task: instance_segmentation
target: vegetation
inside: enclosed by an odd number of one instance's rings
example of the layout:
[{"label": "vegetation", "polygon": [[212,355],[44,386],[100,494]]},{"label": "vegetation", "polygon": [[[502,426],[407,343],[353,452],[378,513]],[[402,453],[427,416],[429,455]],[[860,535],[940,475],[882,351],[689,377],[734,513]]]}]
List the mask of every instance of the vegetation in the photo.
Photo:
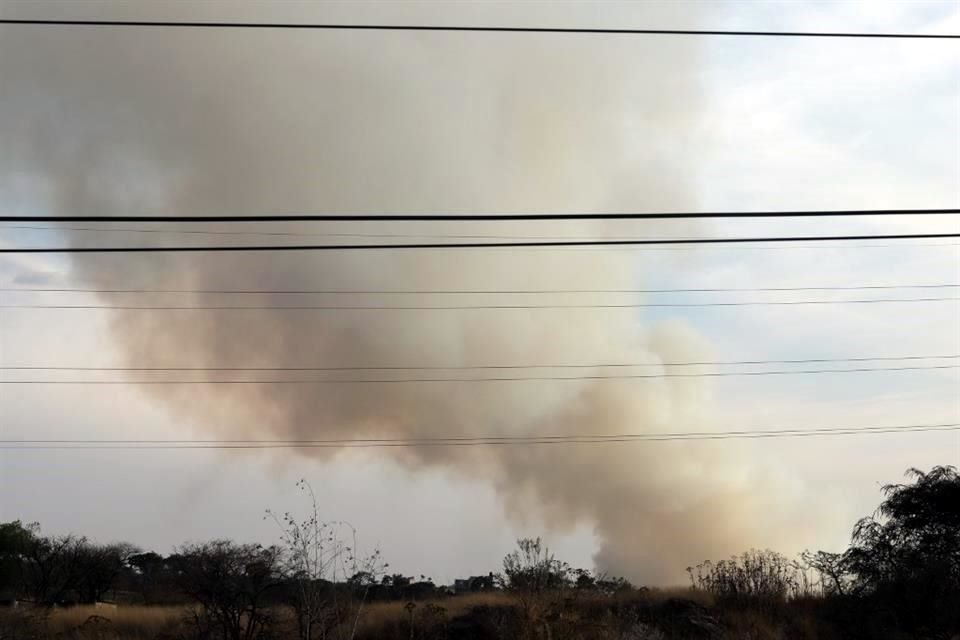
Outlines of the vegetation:
[{"label": "vegetation", "polygon": [[498,639],[594,639],[651,640],[671,638],[734,639],[907,639],[951,640],[960,636],[960,481],[955,467],[936,467],[927,473],[911,469],[909,483],[884,487],[884,500],[874,515],[855,524],[850,547],[844,553],[808,552],[793,560],[771,551],[752,550],[726,560],[708,561],[690,569],[691,587],[669,591],[643,588],[567,565],[555,557],[541,539],[523,539],[503,561],[503,572],[457,582],[457,591],[420,578],[387,573],[378,553],[358,554],[355,534],[347,525],[322,522],[310,488],[311,509],[307,519],[269,513],[280,529],[280,545],[268,547],[219,540],[183,546],[167,557],[123,544],[99,545],[77,536],[44,536],[38,526],[14,522],[0,524],[0,591],[7,606],[0,610],[0,640],[91,639],[267,640],[272,638],[385,640]]}]

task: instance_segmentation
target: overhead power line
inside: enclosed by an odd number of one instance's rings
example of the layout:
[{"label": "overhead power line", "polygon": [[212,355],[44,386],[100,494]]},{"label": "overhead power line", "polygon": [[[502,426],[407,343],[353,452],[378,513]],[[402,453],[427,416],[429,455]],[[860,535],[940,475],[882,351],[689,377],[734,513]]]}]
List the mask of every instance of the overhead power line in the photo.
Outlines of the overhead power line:
[{"label": "overhead power line", "polygon": [[464,442],[498,440],[519,441],[535,439],[540,440],[563,440],[581,438],[599,439],[648,438],[696,438],[704,436],[722,436],[803,433],[830,433],[840,431],[870,431],[896,429],[939,428],[960,427],[960,423],[940,423],[876,426],[833,427],[704,431],[596,434],[545,434],[523,435],[495,434],[470,435],[370,438],[225,439],[106,439],[93,438],[73,439],[0,439],[1,444],[55,443],[70,444],[283,444],[339,444],[362,443],[393,443],[397,442],[418,444],[424,442]]},{"label": "overhead power line", "polygon": [[444,234],[376,233],[314,232],[280,231],[241,231],[162,229],[151,228],[143,229],[108,227],[47,226],[29,225],[11,225],[0,226],[0,230],[8,229],[53,232],[69,231],[99,233],[129,233],[175,235],[290,237],[331,237],[376,238],[439,239],[456,239],[545,240],[585,239],[581,236],[544,236],[481,234]]},{"label": "overhead power line", "polygon": [[0,254],[103,253],[266,252],[337,251],[366,250],[482,249],[505,248],[613,247],[672,245],[704,245],[740,243],[829,242],[867,240],[898,240],[960,238],[960,233],[919,233],[915,234],[877,234],[855,235],[701,238],[605,240],[473,242],[452,243],[344,244],[296,245],[225,245],[203,246],[136,246],[114,247],[74,247],[0,248]]},{"label": "overhead power line", "polygon": [[895,39],[956,39],[960,36],[951,34],[910,33],[898,32],[838,32],[745,30],[665,29],[573,27],[484,26],[405,24],[361,24],[217,21],[157,21],[123,20],[41,19],[0,19],[0,24],[11,25],[111,27],[175,28],[208,29],[280,29],[342,31],[386,31],[524,33],[559,34],[709,36],[748,37]]},{"label": "overhead power line", "polygon": [[655,294],[753,292],[841,291],[960,288],[960,283],[936,283],[932,284],[908,284],[835,286],[831,285],[787,287],[743,287],[623,289],[400,289],[194,289],[95,288],[11,287],[0,287],[0,293],[86,293],[109,294],[186,294],[209,295],[486,295],[507,294],[516,295],[567,294]]},{"label": "overhead power line", "polygon": [[284,385],[369,384],[454,383],[475,382],[491,383],[500,382],[561,381],[620,380],[647,380],[681,378],[757,377],[764,376],[831,374],[943,370],[960,368],[958,364],[888,367],[865,367],[841,369],[825,369],[684,373],[636,374],[604,374],[569,376],[548,375],[456,378],[387,378],[371,379],[367,378],[345,379],[273,379],[267,380],[245,379],[213,380],[171,380],[167,379],[129,380],[0,380],[0,385]]},{"label": "overhead power line", "polygon": [[74,305],[52,304],[12,304],[0,305],[1,310],[112,310],[135,311],[255,311],[259,310],[286,311],[412,311],[493,310],[574,309],[614,309],[669,308],[731,307],[754,306],[786,306],[852,304],[917,303],[960,301],[960,297],[924,297],[920,298],[880,298],[835,300],[827,299],[776,301],[761,301],[757,300],[730,302],[591,304],[489,304],[467,305],[319,305],[198,305],[182,306],[160,305]]},{"label": "overhead power line", "polygon": [[410,222],[545,221],[604,220],[730,219],[856,217],[889,216],[932,216],[960,214],[960,208],[909,208],[905,209],[849,209],[774,211],[640,212],[576,212],[554,213],[446,213],[312,214],[201,215],[0,215],[0,222],[31,222],[64,223],[78,222],[225,223],[324,222]]},{"label": "overhead power line", "polygon": [[[285,231],[229,231],[207,230],[143,229],[105,227],[45,226],[8,224],[0,227],[0,231],[7,229],[43,231],[57,233],[68,231],[96,233],[122,233],[200,236],[240,237],[245,236],[276,237],[321,237],[364,238],[398,238],[424,240],[463,239],[492,240],[605,240],[611,237],[559,235],[541,236],[537,235],[467,234],[357,233],[336,232],[320,233]],[[745,247],[752,250],[813,249],[822,249],[830,247],[809,246]],[[899,244],[853,244],[844,248],[884,248],[903,246]],[[959,247],[959,243],[925,243],[911,246],[934,247]],[[685,247],[665,247],[651,248],[651,250],[674,251],[689,250]],[[725,248],[719,245],[715,248]]]},{"label": "overhead power line", "polygon": [[349,366],[318,367],[300,366],[258,367],[127,367],[63,366],[20,365],[0,366],[0,370],[17,371],[64,371],[129,372],[223,372],[227,371],[272,372],[286,371],[305,372],[369,371],[422,371],[549,369],[553,368],[566,369],[716,366],[748,366],[755,365],[833,363],[888,361],[902,361],[960,359],[960,354],[924,355],[830,358],[815,358],[771,360],[706,361],[664,362],[644,362],[523,364],[471,365]]},{"label": "overhead power line", "polygon": [[90,439],[82,440],[24,440],[8,439],[0,440],[0,449],[68,449],[73,450],[92,449],[295,449],[336,448],[446,447],[599,444],[680,441],[708,441],[742,439],[764,439],[852,435],[903,434],[923,432],[946,432],[960,429],[960,422],[943,424],[773,430],[622,434],[588,434],[512,436],[468,436],[405,438],[296,440],[105,440]]}]

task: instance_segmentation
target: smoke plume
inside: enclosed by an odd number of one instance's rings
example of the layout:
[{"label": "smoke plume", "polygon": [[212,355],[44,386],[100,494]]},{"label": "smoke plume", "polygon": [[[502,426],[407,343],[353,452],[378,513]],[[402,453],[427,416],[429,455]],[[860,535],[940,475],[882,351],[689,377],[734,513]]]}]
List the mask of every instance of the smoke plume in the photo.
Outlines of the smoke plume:
[{"label": "smoke plume", "polygon": [[[488,212],[697,209],[693,162],[702,144],[703,106],[696,77],[701,64],[695,40],[503,34],[243,32],[48,28],[4,30],[0,39],[0,184],[9,204],[52,213]],[[652,363],[710,359],[709,344],[680,320],[646,321],[635,309],[534,310],[113,312],[111,327],[128,365],[189,367],[430,366],[620,362]],[[688,442],[663,444],[464,448],[422,447],[379,452],[415,469],[439,467],[494,483],[510,516],[536,515],[555,530],[591,522],[600,544],[595,563],[603,570],[651,582],[681,579],[685,566],[755,545],[780,543],[796,524],[778,503],[774,477],[723,445]],[[148,386],[143,390],[212,437],[301,438],[569,434],[707,430],[724,421],[709,413],[709,388],[699,379],[394,384]],[[78,257],[71,266],[85,283],[172,289],[630,289],[642,284],[645,264],[634,252],[582,250],[383,252]],[[613,231],[600,225],[372,225],[272,226],[270,232],[398,234],[599,235]],[[65,231],[74,245],[113,242],[285,242],[287,237],[119,235]],[[244,296],[241,305],[325,304],[412,304],[409,296]],[[492,295],[416,297],[414,304],[537,303],[545,297]],[[235,299],[204,295],[121,299],[132,304],[232,304]],[[552,296],[550,302],[611,301],[611,296]],[[690,233],[691,229],[658,224],[643,233]],[[339,452],[325,448],[301,454],[327,458]]]}]

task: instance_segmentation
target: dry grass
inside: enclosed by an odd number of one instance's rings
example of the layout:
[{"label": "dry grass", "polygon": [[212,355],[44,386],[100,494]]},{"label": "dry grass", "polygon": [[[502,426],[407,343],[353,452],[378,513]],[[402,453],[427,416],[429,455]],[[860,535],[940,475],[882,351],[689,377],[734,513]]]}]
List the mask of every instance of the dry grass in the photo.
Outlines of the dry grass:
[{"label": "dry grass", "polygon": [[[121,605],[116,607],[81,606],[47,611],[42,621],[41,632],[35,638],[60,638],[66,640],[152,640],[186,637],[191,633],[183,623],[192,609],[185,606],[155,606]],[[669,600],[693,601],[704,607],[711,607],[712,601],[708,594],[687,588],[674,588],[625,593],[612,598],[593,593],[571,591],[556,595],[573,607],[566,615],[569,623],[595,624],[598,614],[612,605],[628,609],[635,604],[647,603],[656,606]],[[520,606],[515,595],[501,592],[485,592],[418,601],[413,613],[418,638],[444,637],[439,631],[449,622],[480,609],[505,609]],[[364,606],[357,630],[359,638],[370,639],[407,638],[411,613],[406,609],[407,601],[370,602]],[[779,634],[762,619],[742,615],[733,620],[735,629],[743,630],[749,637],[780,640]],[[281,607],[274,611],[277,637],[285,637],[294,630],[289,610]],[[593,634],[591,638],[608,636]],[[803,638],[813,637],[804,633]]]},{"label": "dry grass", "polygon": [[642,597],[652,602],[660,602],[671,599],[679,599],[692,601],[704,607],[712,607],[715,603],[715,598],[709,592],[688,587],[668,587],[664,588],[653,588],[647,591],[643,592]]},{"label": "dry grass", "polygon": [[48,634],[77,635],[79,630],[96,628],[99,635],[134,640],[154,638],[176,629],[190,609],[182,606],[147,606],[121,605],[116,607],[79,606],[62,609],[54,609],[49,614],[46,624]]},{"label": "dry grass", "polygon": [[[600,626],[614,624],[602,612],[610,610],[611,606],[628,609],[635,605],[656,607],[670,600],[688,601],[705,608],[713,606],[713,599],[709,594],[686,587],[634,591],[612,596],[606,596],[593,592],[569,591],[543,595],[547,603],[568,607],[564,616],[566,624],[575,626],[579,623],[585,628],[594,629],[590,638],[608,637],[597,630]],[[412,614],[419,633],[424,633],[423,638],[443,637],[443,634],[431,635],[424,630],[430,629],[429,623],[417,617],[428,612],[431,605],[443,609],[443,618],[448,622],[481,608],[516,608],[521,605],[515,594],[497,592],[468,594],[446,598],[417,602]],[[366,606],[358,630],[360,638],[406,638],[410,614],[405,607],[406,601],[372,603]],[[564,637],[586,637],[575,633]]]},{"label": "dry grass", "polygon": [[[516,603],[515,598],[509,594],[498,592],[474,593],[433,600],[417,601],[417,609],[423,609],[430,605],[444,608],[448,620],[469,612],[474,607],[511,605]],[[387,624],[407,620],[409,615],[405,607],[407,603],[402,601],[372,603],[365,605],[364,610],[359,627],[361,631],[368,632],[375,630]]]}]

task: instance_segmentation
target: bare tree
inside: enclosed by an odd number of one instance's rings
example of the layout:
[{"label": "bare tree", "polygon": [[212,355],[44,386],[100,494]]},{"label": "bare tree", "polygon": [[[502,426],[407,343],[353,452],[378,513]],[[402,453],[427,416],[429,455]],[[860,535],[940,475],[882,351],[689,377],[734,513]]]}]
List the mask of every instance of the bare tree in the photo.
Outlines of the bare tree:
[{"label": "bare tree", "polygon": [[22,553],[24,582],[27,594],[36,604],[51,605],[71,600],[75,600],[79,597],[77,592],[82,574],[82,558],[87,545],[86,538],[67,535],[66,536],[48,537],[34,536],[28,543]]},{"label": "bare tree", "polygon": [[806,551],[801,554],[802,559],[807,566],[814,570],[819,577],[821,587],[823,594],[833,594],[844,596],[849,592],[852,579],[843,553],[832,553],[824,551],[811,552]]},{"label": "bare tree", "polygon": [[99,545],[87,543],[78,548],[76,589],[80,602],[95,602],[103,600],[105,595],[112,589],[118,576],[127,568],[129,559],[139,551],[135,546],[125,543],[117,543],[105,545]]},{"label": "bare tree", "polygon": [[183,546],[172,559],[181,589],[201,606],[193,620],[198,637],[219,637],[225,640],[252,640],[262,637],[272,621],[268,607],[270,591],[279,588],[280,572],[279,568],[280,552],[278,548],[259,545],[241,545],[225,540],[216,540],[211,542]]},{"label": "bare tree", "polygon": [[380,579],[388,565],[382,562],[379,549],[364,557],[358,550],[356,529],[346,522],[329,522],[321,519],[317,498],[310,484],[301,479],[296,485],[309,499],[309,509],[306,518],[299,520],[288,512],[281,514],[267,510],[267,516],[273,519],[281,530],[281,543],[285,552],[282,566],[285,577],[294,584],[291,602],[296,615],[298,635],[301,640],[354,638],[370,587]]}]

